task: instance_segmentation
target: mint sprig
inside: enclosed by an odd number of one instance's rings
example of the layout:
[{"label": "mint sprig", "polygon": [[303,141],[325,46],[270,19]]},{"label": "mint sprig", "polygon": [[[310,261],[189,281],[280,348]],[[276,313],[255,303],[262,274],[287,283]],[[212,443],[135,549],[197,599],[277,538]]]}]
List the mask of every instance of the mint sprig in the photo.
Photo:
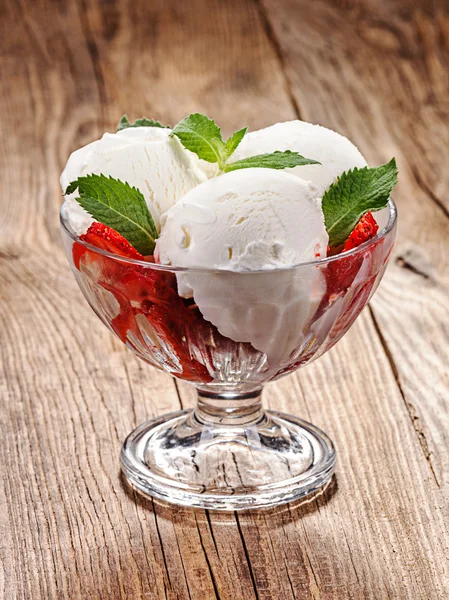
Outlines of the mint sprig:
[{"label": "mint sprig", "polygon": [[246,127],[235,132],[226,142],[222,140],[221,130],[215,122],[201,113],[193,113],[178,123],[173,130],[171,135],[177,136],[185,148],[197,154],[198,157],[210,163],[217,163],[219,168],[223,172],[229,172],[238,169],[260,167],[278,169],[290,168],[301,165],[312,164],[321,164],[316,161],[305,158],[295,152],[288,151],[282,152],[278,151],[270,154],[264,154],[251,157],[232,163],[227,162],[242,141],[247,131]]},{"label": "mint sprig", "polygon": [[240,169],[257,167],[261,168],[282,169],[311,164],[322,164],[314,160],[306,158],[295,152],[288,150],[286,151],[277,151],[273,153],[257,155],[250,157],[231,163],[226,164],[223,169],[224,172],[228,172]]},{"label": "mint sprig", "polygon": [[225,147],[224,152],[225,152],[226,160],[230,158],[230,157],[235,151],[240,143],[247,132],[248,127],[245,127],[233,133],[230,137],[225,143]]},{"label": "mint sprig", "polygon": [[198,157],[210,163],[217,163],[221,169],[226,160],[226,147],[223,141],[220,129],[213,120],[200,113],[193,113],[188,116],[177,124],[171,134],[177,136],[185,148],[197,154]]},{"label": "mint sprig", "polygon": [[78,189],[80,195],[76,200],[94,219],[114,229],[130,242],[142,255],[149,255],[154,252],[155,240],[158,236],[156,227],[143,195],[138,189],[117,179],[100,175],[93,174],[81,177],[69,184],[65,193],[70,194]]},{"label": "mint sprig", "polygon": [[163,125],[158,121],[152,119],[142,118],[137,119],[134,123],[130,123],[128,119],[127,115],[123,115],[120,120],[117,126],[117,132],[129,128],[146,127],[169,128],[169,126]]},{"label": "mint sprig", "polygon": [[331,185],[324,195],[322,201],[322,209],[324,214],[325,224],[329,237],[329,245],[334,248],[345,242],[363,215],[368,211],[373,212],[384,208],[387,204],[391,193],[397,182],[398,170],[394,157],[389,163],[373,168],[355,168],[342,174],[336,182]]}]

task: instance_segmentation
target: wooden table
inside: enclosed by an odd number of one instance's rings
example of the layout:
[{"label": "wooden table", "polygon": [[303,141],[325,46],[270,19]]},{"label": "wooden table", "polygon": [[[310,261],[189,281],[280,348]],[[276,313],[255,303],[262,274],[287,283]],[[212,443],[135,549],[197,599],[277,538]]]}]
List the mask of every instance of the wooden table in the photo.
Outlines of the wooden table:
[{"label": "wooden table", "polygon": [[[420,0],[308,0],[103,0],[3,0],[0,11],[1,77],[0,361],[2,478],[0,522],[2,570],[0,596],[4,600],[269,599],[444,599],[449,597],[449,374],[448,370],[449,208],[449,152],[448,119],[449,14],[447,2]],[[132,119],[144,115],[173,123],[192,111],[206,112],[222,124],[226,134],[245,124],[255,128],[298,117],[336,129],[355,142],[373,166],[397,156],[401,179],[395,195],[400,211],[399,236],[390,268],[370,305],[342,341],[316,363],[268,388],[267,405],[307,417],[330,434],[339,450],[338,472],[332,487],[316,502],[257,513],[221,514],[175,508],[151,502],[131,493],[119,477],[118,454],[124,436],[147,417],[193,404],[194,390],[144,365],[111,336],[82,298],[63,254],[58,226],[59,174],[70,152],[113,128],[125,110]]]}]

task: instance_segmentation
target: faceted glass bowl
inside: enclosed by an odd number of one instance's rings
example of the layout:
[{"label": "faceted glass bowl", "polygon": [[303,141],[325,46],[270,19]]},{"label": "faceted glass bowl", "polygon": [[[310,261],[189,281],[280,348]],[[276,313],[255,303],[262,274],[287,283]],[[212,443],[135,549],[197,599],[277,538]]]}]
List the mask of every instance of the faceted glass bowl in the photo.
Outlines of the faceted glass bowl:
[{"label": "faceted glass bowl", "polygon": [[[387,208],[375,214],[380,226],[377,236],[349,252],[289,268],[258,272],[236,272],[167,267],[114,254],[86,243],[73,232],[68,222],[61,215],[61,226],[64,245],[73,273],[87,301],[105,325],[140,358],[152,366],[195,385],[198,395],[197,408],[165,415],[142,424],[128,436],[122,447],[121,467],[129,483],[141,492],[179,504],[204,508],[231,510],[271,506],[304,496],[317,490],[329,480],[335,468],[336,453],[331,440],[318,428],[296,417],[262,409],[261,398],[263,385],[310,363],[334,345],[349,329],[374,292],[384,273],[395,238],[397,214],[391,199]],[[186,300],[177,295],[178,285],[191,285],[205,313],[214,315],[222,325],[221,330],[232,331],[232,340],[203,316],[194,299]],[[232,341],[244,335],[240,333],[241,323],[253,340],[259,340],[258,332],[271,340],[269,356],[246,341]],[[284,290],[289,290],[289,303],[282,305]]]}]

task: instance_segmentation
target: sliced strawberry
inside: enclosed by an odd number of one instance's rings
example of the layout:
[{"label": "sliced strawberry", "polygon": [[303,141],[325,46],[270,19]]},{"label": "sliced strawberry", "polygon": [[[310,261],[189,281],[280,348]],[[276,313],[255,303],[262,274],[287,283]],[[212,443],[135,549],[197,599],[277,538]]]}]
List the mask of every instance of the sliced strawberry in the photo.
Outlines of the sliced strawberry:
[{"label": "sliced strawberry", "polygon": [[[196,329],[193,321],[198,318],[179,296],[176,290],[176,276],[171,273],[129,264],[100,254],[79,243],[75,243],[72,251],[74,264],[84,275],[114,295],[120,306],[119,314],[111,320],[110,326],[119,338],[124,342],[135,346],[140,356],[153,364],[164,363],[170,371],[188,380],[206,382],[212,379],[204,365],[190,354],[189,331]],[[139,253],[126,239],[113,229],[100,223],[94,223],[80,239],[94,246],[120,256],[152,262]],[[142,319],[146,319],[151,329],[142,328]],[[152,359],[153,351],[157,357]]]},{"label": "sliced strawberry", "polygon": [[[126,272],[134,268],[129,266],[126,262],[122,262],[89,249],[79,243],[75,243],[72,250],[72,254],[75,267],[91,279],[101,282],[109,283],[113,285],[121,280]],[[126,239],[113,229],[100,223],[93,223],[85,235],[81,235],[81,240],[88,243],[97,248],[108,251],[112,254],[134,259],[144,260],[144,258]]]},{"label": "sliced strawberry", "polygon": [[87,252],[87,248],[82,244],[78,243],[80,242],[75,242],[72,247],[72,257],[74,265],[78,271],[79,269],[80,271],[80,265],[82,256]]},{"label": "sliced strawberry", "polygon": [[135,259],[144,260],[144,256],[137,251],[123,236],[113,229],[101,223],[95,222],[90,227],[86,234],[82,235],[80,239],[97,247],[119,255]]},{"label": "sliced strawberry", "polygon": [[367,212],[360,220],[350,235],[343,248],[343,252],[344,252],[359,246],[376,235],[378,230],[378,225],[371,212]]},{"label": "sliced strawberry", "polygon": [[151,303],[168,305],[174,308],[184,308],[184,304],[176,291],[176,279],[174,274],[163,271],[154,270],[149,268],[134,267],[127,270],[123,275],[119,282],[116,282],[116,286],[124,292],[132,301],[134,306],[138,306],[145,313],[146,306]]},{"label": "sliced strawberry", "polygon": [[329,264],[326,270],[326,275],[328,291],[328,299],[342,292],[345,292],[352,284],[364,260],[364,256],[351,256],[345,257],[345,252],[359,246],[376,235],[379,228],[371,212],[367,212],[360,220],[350,235],[340,252],[334,248],[328,249],[328,256],[333,256],[338,254],[339,259]]},{"label": "sliced strawberry", "polygon": [[353,282],[363,262],[363,256],[350,256],[346,257],[342,254],[340,258],[337,260],[328,264],[326,271],[327,289],[328,295],[332,301],[333,296],[346,292]]},{"label": "sliced strawberry", "polygon": [[179,374],[185,379],[195,381],[209,382],[213,379],[209,374],[205,366],[193,357],[191,355],[189,351],[188,330],[192,323],[190,322],[194,317],[193,312],[183,305],[185,310],[180,311],[169,309],[155,304],[150,306],[145,314],[147,319],[158,339],[164,346],[169,359],[172,355],[178,361],[183,371]]},{"label": "sliced strawberry", "polygon": [[362,285],[357,287],[353,295],[352,294],[348,294],[349,303],[345,307],[341,314],[336,320],[329,334],[326,350],[327,350],[339,341],[353,323],[368,301],[376,281],[377,276],[376,275],[366,280],[367,281]]},{"label": "sliced strawberry", "polygon": [[126,343],[128,334],[130,330],[138,340],[143,344],[142,337],[136,323],[134,311],[126,295],[120,292],[116,286],[103,282],[99,282],[102,287],[114,295],[119,304],[120,308],[119,314],[111,320],[110,324],[113,330],[122,342]]},{"label": "sliced strawberry", "polygon": [[[89,228],[86,234],[81,235],[79,239],[96,247],[118,255],[141,260],[145,259],[126,239],[113,229],[99,222],[94,222]],[[75,267],[80,271],[81,259],[84,255],[89,260],[100,260],[99,255],[89,250],[83,244],[75,243],[72,250],[72,254]]]}]

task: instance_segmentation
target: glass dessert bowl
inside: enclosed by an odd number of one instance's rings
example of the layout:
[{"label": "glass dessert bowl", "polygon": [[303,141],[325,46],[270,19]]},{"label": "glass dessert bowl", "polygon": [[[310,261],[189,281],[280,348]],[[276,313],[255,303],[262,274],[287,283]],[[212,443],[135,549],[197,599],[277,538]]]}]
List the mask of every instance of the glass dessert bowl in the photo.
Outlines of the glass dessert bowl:
[{"label": "glass dessert bowl", "polygon": [[[195,386],[198,394],[197,407],[161,416],[142,424],[127,437],[121,450],[121,467],[129,483],[141,492],[178,504],[203,508],[232,510],[272,506],[308,495],[327,483],[335,469],[336,453],[330,438],[315,426],[297,417],[263,409],[261,399],[263,386],[313,361],[329,349],[346,333],[369,300],[383,276],[394,241],[396,229],[396,207],[390,199],[387,207],[375,214],[380,228],[375,237],[350,251],[290,268],[247,272],[238,272],[168,267],[112,252],[106,240],[101,248],[78,237],[61,212],[61,226],[65,249],[77,282],[90,305],[105,325],[145,362]],[[207,316],[215,311],[236,320],[234,339],[227,337],[205,318],[193,299],[187,300],[178,295],[178,286],[187,284],[200,291]],[[269,354],[256,349],[259,331],[272,341]],[[252,330],[254,342],[236,341],[241,323]],[[278,310],[279,291],[289,290],[294,299]]]}]

